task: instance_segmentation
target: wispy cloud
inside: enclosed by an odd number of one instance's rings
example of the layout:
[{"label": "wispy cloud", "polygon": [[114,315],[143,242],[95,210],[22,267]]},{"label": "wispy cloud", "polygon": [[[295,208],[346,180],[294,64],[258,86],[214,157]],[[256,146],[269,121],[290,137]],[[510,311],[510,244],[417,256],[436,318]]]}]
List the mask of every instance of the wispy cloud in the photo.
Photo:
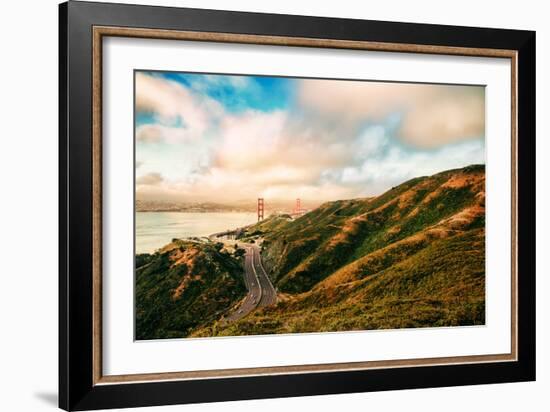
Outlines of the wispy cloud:
[{"label": "wispy cloud", "polygon": [[186,127],[173,127],[160,124],[145,124],[137,127],[136,134],[136,140],[140,142],[149,143],[157,143],[164,142],[168,144],[174,144],[183,143],[190,140],[198,139],[199,135],[197,130],[190,129]]},{"label": "wispy cloud", "polygon": [[143,175],[136,179],[136,184],[139,185],[157,185],[163,182],[163,177],[158,173],[149,173],[144,175]]}]

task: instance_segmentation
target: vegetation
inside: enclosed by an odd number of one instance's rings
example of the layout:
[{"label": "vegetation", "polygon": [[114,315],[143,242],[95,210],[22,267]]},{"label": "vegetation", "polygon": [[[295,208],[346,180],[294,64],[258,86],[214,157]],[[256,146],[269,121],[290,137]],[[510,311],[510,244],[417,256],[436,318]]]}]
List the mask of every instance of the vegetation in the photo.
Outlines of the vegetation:
[{"label": "vegetation", "polygon": [[462,169],[448,171],[429,177],[417,178],[404,183],[375,198],[346,200],[327,203],[294,221],[271,218],[248,229],[249,234],[261,230],[264,238],[262,257],[281,298],[276,306],[262,309],[232,324],[213,329],[211,324],[195,331],[194,336],[259,334],[466,325],[485,324],[485,175],[484,166],[470,166]]},{"label": "vegetation", "polygon": [[471,166],[465,169],[444,172],[431,177],[417,178],[398,186],[376,198],[330,202],[277,230],[265,235],[266,244],[264,260],[281,292],[298,293],[307,291],[336,270],[368,254],[420,232],[460,212],[470,206],[479,208],[478,212],[469,223],[472,227],[484,226],[484,166]]},{"label": "vegetation", "polygon": [[[216,331],[218,335],[238,335],[359,330],[476,325],[485,323],[484,281],[485,277],[483,252],[485,239],[482,228],[450,238],[438,240],[418,253],[373,275],[366,276],[358,281],[331,286],[324,286],[280,302],[276,306],[256,311],[250,316]],[[195,332],[195,336],[212,336],[211,326]]]},{"label": "vegetation", "polygon": [[220,320],[247,293],[241,277],[244,250],[235,245],[229,254],[223,244],[175,240],[156,254],[136,256],[136,291],[138,340],[164,337],[236,335],[472,325],[485,324],[485,166],[475,165],[408,181],[375,198],[343,200],[326,203],[297,219],[287,215],[272,216],[248,228],[239,235],[239,242],[261,241],[263,263],[278,292],[278,304],[255,311],[231,324]]},{"label": "vegetation", "polygon": [[173,239],[173,241],[155,254],[141,254],[136,256],[136,336],[137,340],[185,337],[195,328],[219,318],[225,312],[245,295],[246,291],[242,276],[242,251],[233,256],[222,250],[223,243],[210,243]]}]

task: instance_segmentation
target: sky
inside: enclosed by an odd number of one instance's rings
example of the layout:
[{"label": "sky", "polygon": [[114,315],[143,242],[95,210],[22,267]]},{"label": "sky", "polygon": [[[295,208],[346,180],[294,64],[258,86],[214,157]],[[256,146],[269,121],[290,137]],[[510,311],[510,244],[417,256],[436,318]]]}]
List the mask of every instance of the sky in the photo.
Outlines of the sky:
[{"label": "sky", "polygon": [[485,163],[485,87],[274,77],[135,71],[136,199],[181,202],[251,203],[263,196],[267,201],[290,201],[300,197],[304,203],[316,204],[332,200],[375,196],[409,179],[471,164]]}]

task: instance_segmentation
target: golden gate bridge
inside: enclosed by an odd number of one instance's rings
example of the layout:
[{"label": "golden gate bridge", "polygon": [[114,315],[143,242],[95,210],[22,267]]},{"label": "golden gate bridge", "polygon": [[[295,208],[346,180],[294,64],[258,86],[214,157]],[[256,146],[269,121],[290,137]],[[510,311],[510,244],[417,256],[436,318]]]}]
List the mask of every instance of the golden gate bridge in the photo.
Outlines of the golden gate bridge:
[{"label": "golden gate bridge", "polygon": [[[297,218],[302,216],[309,211],[309,210],[302,207],[300,198],[297,198],[295,205],[293,209],[289,214],[292,218]],[[264,219],[265,207],[265,203],[264,198],[257,198],[257,214],[258,222]]]},{"label": "golden gate bridge", "polygon": [[[246,229],[253,225],[248,225],[240,227],[233,229],[229,229],[225,231],[212,234],[210,237],[226,237],[229,239],[237,239]],[[297,198],[293,210],[289,213],[283,213],[289,215],[294,219],[300,217],[310,211],[302,207],[301,200],[300,198]],[[265,212],[265,203],[264,198],[257,198],[257,216],[258,222],[264,220]]]}]

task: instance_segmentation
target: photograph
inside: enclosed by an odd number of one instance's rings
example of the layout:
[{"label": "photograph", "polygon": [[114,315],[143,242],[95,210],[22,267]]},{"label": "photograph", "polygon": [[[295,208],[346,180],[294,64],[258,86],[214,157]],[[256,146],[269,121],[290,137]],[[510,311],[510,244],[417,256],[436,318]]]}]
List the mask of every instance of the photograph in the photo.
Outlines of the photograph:
[{"label": "photograph", "polygon": [[241,74],[183,72],[134,69],[134,117],[135,207],[134,216],[135,282],[134,286],[135,340],[143,340],[361,331],[411,328],[478,327],[486,324],[485,181],[485,85],[390,82],[374,79],[307,78]]}]

